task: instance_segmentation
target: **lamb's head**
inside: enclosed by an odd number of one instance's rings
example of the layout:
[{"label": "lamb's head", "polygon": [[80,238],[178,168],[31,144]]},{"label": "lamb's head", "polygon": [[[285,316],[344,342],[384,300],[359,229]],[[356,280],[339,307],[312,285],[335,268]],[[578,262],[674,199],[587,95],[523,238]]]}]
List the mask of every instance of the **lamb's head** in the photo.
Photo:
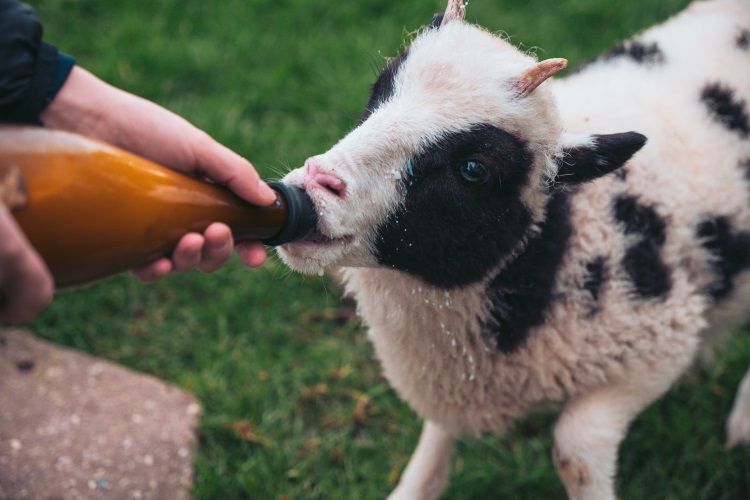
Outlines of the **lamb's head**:
[{"label": "lamb's head", "polygon": [[586,181],[614,170],[642,146],[645,138],[633,133],[584,139],[564,154],[562,128],[552,96],[542,83],[567,64],[562,58],[539,62],[492,34],[463,20],[464,6],[460,0],[450,0],[446,14],[437,16],[400,56],[392,60],[378,79],[359,125],[325,154],[308,159],[305,166],[290,173],[285,182],[306,187],[319,213],[319,231],[304,241],[283,246],[278,253],[292,269],[315,274],[331,266],[382,266],[407,272],[439,287],[463,286],[483,278],[517,248],[543,217],[552,190],[563,183]]}]

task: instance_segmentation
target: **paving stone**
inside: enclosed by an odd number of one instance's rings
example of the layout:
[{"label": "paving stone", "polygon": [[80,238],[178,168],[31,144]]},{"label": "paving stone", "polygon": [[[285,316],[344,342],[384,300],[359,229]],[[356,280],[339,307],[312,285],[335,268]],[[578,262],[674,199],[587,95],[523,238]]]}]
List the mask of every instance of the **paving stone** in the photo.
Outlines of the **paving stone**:
[{"label": "paving stone", "polygon": [[17,330],[1,330],[0,335],[0,499],[26,498],[47,500],[58,499],[191,499],[193,450],[200,407],[190,394],[151,376],[140,374],[112,363],[37,339],[28,333]]}]

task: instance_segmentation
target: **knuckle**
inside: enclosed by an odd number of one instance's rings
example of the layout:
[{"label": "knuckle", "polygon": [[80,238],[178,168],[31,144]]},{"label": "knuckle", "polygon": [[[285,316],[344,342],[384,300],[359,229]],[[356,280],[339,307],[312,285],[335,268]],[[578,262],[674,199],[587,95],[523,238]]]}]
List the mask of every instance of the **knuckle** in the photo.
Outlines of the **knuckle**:
[{"label": "knuckle", "polygon": [[234,244],[232,236],[227,234],[219,237],[220,238],[207,239],[206,243],[204,247],[204,252],[209,256],[222,256],[226,255],[227,257],[231,254]]},{"label": "knuckle", "polygon": [[196,146],[204,151],[210,150],[217,144],[215,140],[209,134],[204,131],[197,129],[197,133],[195,141]]},{"label": "knuckle", "polygon": [[205,132],[199,130],[193,142],[192,140],[195,161],[198,168],[203,171],[212,172],[215,168],[213,159],[215,155],[216,141],[209,135]]}]

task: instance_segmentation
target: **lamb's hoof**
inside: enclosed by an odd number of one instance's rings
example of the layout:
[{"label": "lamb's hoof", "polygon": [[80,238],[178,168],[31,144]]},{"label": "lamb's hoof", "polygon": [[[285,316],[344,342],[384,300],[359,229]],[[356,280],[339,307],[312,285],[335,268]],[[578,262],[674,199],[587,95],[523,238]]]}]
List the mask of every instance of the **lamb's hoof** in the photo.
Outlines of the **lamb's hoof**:
[{"label": "lamb's hoof", "polygon": [[727,421],[727,441],[726,446],[729,449],[742,445],[750,445],[750,408],[742,407],[734,408]]}]

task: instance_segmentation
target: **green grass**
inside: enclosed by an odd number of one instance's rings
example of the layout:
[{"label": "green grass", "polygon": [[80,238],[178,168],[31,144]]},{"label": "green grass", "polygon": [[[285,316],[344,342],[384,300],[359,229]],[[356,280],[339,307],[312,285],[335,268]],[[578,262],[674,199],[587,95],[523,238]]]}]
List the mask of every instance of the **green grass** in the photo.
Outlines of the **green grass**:
[{"label": "green grass", "polygon": [[[187,274],[145,287],[126,275],[83,290],[65,293],[31,327],[47,338],[153,374],[192,391],[203,404],[195,490],[198,498],[343,498],[372,499],[385,497],[408,458],[418,437],[419,421],[383,380],[360,325],[336,320],[337,292],[325,279],[293,276],[275,261],[257,272],[233,263],[214,275]],[[367,99],[368,87],[386,56],[394,54],[407,36],[443,8],[443,0],[358,0],[350,3],[321,0],[160,0],[142,1],[44,0],[34,2],[46,22],[46,37],[77,57],[78,62],[112,83],[156,101],[180,113],[253,161],[267,178],[302,163],[307,156],[324,151],[351,127]],[[716,368],[690,377],[639,418],[623,447],[618,487],[623,499],[747,499],[750,495],[750,452],[723,450],[723,426],[736,387],[750,360],[750,339],[740,333],[720,357]],[[539,47],[540,55],[569,57],[573,66],[612,46],[617,40],[663,19],[686,4],[686,0],[612,2],[608,1],[472,0],[468,17],[494,30],[503,30],[524,47]],[[534,415],[504,437],[460,442],[447,499],[514,498],[546,499],[565,496],[549,458],[551,415]]]}]

